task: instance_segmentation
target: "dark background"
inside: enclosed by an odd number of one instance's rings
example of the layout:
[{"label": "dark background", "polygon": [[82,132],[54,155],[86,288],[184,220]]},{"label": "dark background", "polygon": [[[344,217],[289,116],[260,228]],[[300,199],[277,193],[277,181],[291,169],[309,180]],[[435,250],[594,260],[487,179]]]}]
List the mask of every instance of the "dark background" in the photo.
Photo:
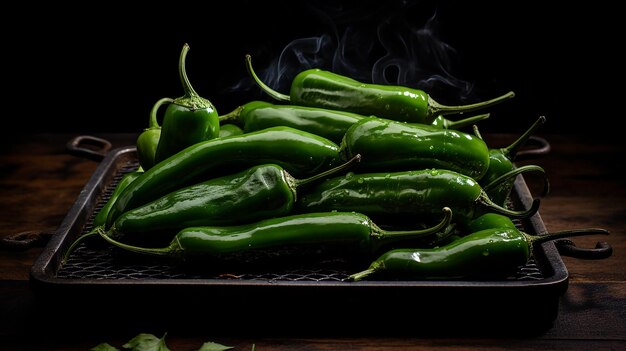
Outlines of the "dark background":
[{"label": "dark background", "polygon": [[[517,94],[514,99],[491,109],[492,117],[480,124],[482,132],[507,132],[520,133],[542,114],[548,119],[540,133],[586,133],[591,136],[618,135],[622,131],[615,125],[623,119],[622,61],[619,11],[601,2],[587,3],[569,2],[548,7],[537,1],[511,1],[493,3],[458,1],[405,1],[302,1],[249,1],[207,2],[203,5],[177,3],[169,6],[132,7],[110,3],[90,3],[89,8],[78,5],[38,5],[23,3],[4,15],[15,20],[13,25],[3,22],[3,66],[4,98],[2,118],[7,129],[18,133],[39,132],[83,133],[118,132],[139,132],[147,125],[150,108],[161,96],[176,97],[183,95],[176,68],[183,43],[189,43],[191,49],[187,58],[187,71],[195,90],[214,104],[221,114],[253,99],[268,99],[247,78],[243,55],[251,53],[256,70],[283,92],[287,92],[289,81],[298,71],[315,66],[350,74],[359,79],[371,79],[374,66],[381,59],[400,63],[383,72],[390,82],[410,66],[408,77],[399,83],[426,89],[438,102],[453,104],[474,102],[491,98],[511,90]],[[282,58],[281,76],[269,76],[269,69],[287,48]],[[342,62],[331,64],[339,43],[344,44]],[[323,44],[316,53],[312,43]]]}]

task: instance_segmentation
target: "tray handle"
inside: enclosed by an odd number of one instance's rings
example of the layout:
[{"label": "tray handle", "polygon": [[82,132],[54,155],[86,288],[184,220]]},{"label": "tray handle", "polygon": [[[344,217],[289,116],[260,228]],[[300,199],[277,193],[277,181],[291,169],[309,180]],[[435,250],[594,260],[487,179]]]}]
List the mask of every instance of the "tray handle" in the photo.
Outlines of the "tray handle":
[{"label": "tray handle", "polygon": [[81,135],[72,138],[67,142],[66,147],[71,154],[87,158],[96,161],[102,161],[113,145],[106,139],[88,135]]},{"label": "tray handle", "polygon": [[580,248],[575,245],[575,243],[568,239],[560,239],[553,242],[562,256],[567,256],[582,259],[591,259],[589,260],[604,259],[609,257],[612,255],[613,249],[611,245],[606,242],[597,242],[595,248]]},{"label": "tray handle", "polygon": [[24,251],[31,248],[36,247],[41,247],[45,246],[54,233],[46,231],[43,232],[37,231],[25,231],[14,234],[6,236],[0,240],[0,248],[4,251]]},{"label": "tray handle", "polygon": [[538,156],[543,156],[547,154],[551,151],[551,146],[549,142],[544,138],[536,136],[530,136],[525,145],[533,144],[535,146],[526,148],[517,152],[516,160],[525,160],[534,158]]}]

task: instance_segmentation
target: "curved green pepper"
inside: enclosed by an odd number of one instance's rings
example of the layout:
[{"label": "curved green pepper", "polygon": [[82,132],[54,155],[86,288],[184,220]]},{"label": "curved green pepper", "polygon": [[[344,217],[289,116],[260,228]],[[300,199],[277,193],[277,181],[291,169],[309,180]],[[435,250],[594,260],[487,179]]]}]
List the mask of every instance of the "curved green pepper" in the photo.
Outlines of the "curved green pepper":
[{"label": "curved green pepper", "polygon": [[217,225],[228,225],[248,223],[268,218],[283,216],[290,212],[296,199],[298,189],[302,186],[344,170],[361,158],[357,156],[346,163],[304,179],[296,179],[277,164],[265,164],[251,167],[241,172],[212,179],[177,190],[144,205],[125,212],[117,218],[108,231],[108,235],[118,238],[129,233],[138,233],[179,230],[192,226]]},{"label": "curved green pepper", "polygon": [[243,254],[252,253],[247,256],[255,256],[256,250],[266,250],[303,247],[318,252],[326,253],[337,250],[341,256],[361,256],[370,257],[389,245],[400,245],[438,233],[448,226],[451,216],[451,209],[443,208],[444,218],[435,226],[424,229],[401,231],[389,231],[381,229],[366,216],[356,212],[328,212],[293,215],[267,219],[249,224],[230,226],[213,226],[191,227],[180,230],[166,248],[145,248],[124,244],[101,232],[104,239],[117,246],[138,253],[170,257],[182,260],[226,260],[232,258],[250,260]]},{"label": "curved green pepper", "polygon": [[[292,105],[279,105],[261,101],[252,101],[238,107],[232,111],[219,117],[221,123],[228,122],[243,126],[245,132],[255,131],[270,127],[283,125],[310,132],[324,137],[339,144],[347,130],[354,124],[367,116],[346,112],[321,108]],[[456,121],[450,121],[440,116],[433,122],[433,126],[449,129],[458,129],[489,117],[489,113]]]},{"label": "curved green pepper", "polygon": [[296,177],[307,176],[332,168],[342,163],[338,145],[325,138],[310,133],[287,127],[274,127],[255,132],[208,140],[195,144],[157,164],[142,175],[120,194],[107,218],[107,228],[124,212],[145,204],[177,189],[225,174],[237,172],[252,166],[269,163],[278,164]]},{"label": "curved green pepper", "polygon": [[470,134],[459,131],[443,129],[424,125],[412,124],[374,117],[369,117],[361,120],[351,126],[346,132],[340,146],[341,150],[345,157],[361,153],[363,159],[357,168],[367,171],[396,171],[431,168],[448,169],[471,177],[479,180],[486,172],[489,166],[489,149],[483,140]]},{"label": "curved green pepper", "polygon": [[219,124],[218,113],[212,103],[198,95],[191,85],[186,73],[185,62],[186,56],[189,49],[189,45],[185,44],[181,53],[179,64],[179,74],[184,91],[184,95],[174,100],[167,108],[163,119],[161,135],[155,158],[157,163],[165,159],[187,147],[199,142],[216,138],[219,136]]},{"label": "curved green pepper", "polygon": [[[520,267],[527,263],[532,254],[533,247],[541,243],[561,238],[594,234],[609,234],[607,230],[594,228],[563,231],[548,234],[536,235],[531,235],[519,230],[509,221],[496,215],[488,215],[492,216],[476,226],[483,228],[462,237],[446,245],[437,248],[415,249],[396,249],[386,252],[377,259],[365,270],[351,275],[347,280],[356,281],[383,276],[387,278],[410,280],[490,279],[501,279],[514,275]],[[493,224],[502,226],[488,227]]]},{"label": "curved green pepper", "polygon": [[144,172],[139,170],[131,172],[124,174],[117,184],[113,192],[103,207],[99,210],[97,214],[94,218],[92,225],[94,227],[103,226],[106,224],[106,220],[111,209],[116,200],[123,191],[125,189]]},{"label": "curved green pepper", "polygon": [[490,149],[490,165],[488,171],[480,182],[483,186],[491,182],[503,174],[507,173],[515,167],[513,163],[519,150],[528,140],[539,127],[545,123],[546,119],[544,116],[540,116],[533,124],[531,127],[518,137],[519,138],[507,147]]},{"label": "curved green pepper", "polygon": [[[296,199],[298,189],[302,186],[344,170],[360,160],[358,156],[330,170],[324,171],[305,179],[296,179],[278,165],[267,164],[251,167],[241,172],[212,179],[173,191],[153,201],[122,213],[111,225],[105,235],[118,239],[131,234],[139,235],[148,234],[153,238],[161,236],[155,233],[170,234],[190,226],[230,225],[254,222],[263,219],[287,215],[291,210]],[[72,244],[65,257],[69,257],[70,253],[79,243],[104,231],[104,225],[99,225],[89,232],[80,237]]]},{"label": "curved green pepper", "polygon": [[[545,123],[546,119],[544,116],[540,116],[527,131],[518,137],[518,139],[508,146],[501,148],[489,148],[489,166],[484,176],[479,180],[479,184],[484,187],[492,200],[499,204],[504,204],[512,190],[515,178],[510,179],[508,182],[502,183],[495,187],[489,185],[501,176],[516,168],[514,162],[519,149],[524,145],[537,129]],[[544,170],[538,166],[526,167],[527,171],[537,171],[545,174]],[[548,180],[544,177],[545,182],[544,193],[542,196],[546,195],[549,190]],[[477,127],[475,128],[475,134],[480,137]]]},{"label": "curved green pepper", "polygon": [[149,125],[139,136],[136,142],[137,154],[140,165],[145,170],[147,170],[154,166],[156,153],[161,134],[161,128],[158,123],[157,116],[158,109],[164,104],[173,102],[174,100],[170,98],[162,98],[156,102],[151,110],[150,115]]},{"label": "curved green pepper", "polygon": [[431,124],[438,115],[445,115],[478,110],[492,106],[514,97],[514,92],[509,92],[499,97],[487,101],[461,106],[446,106],[438,103],[424,91],[401,86],[369,84],[363,83],[350,78],[327,71],[316,69],[305,70],[297,75],[292,82],[289,95],[285,95],[273,90],[259,79],[251,66],[251,55],[246,55],[246,64],[250,74],[259,87],[274,99],[302,106],[316,107],[350,112],[368,116],[372,115],[400,121],[427,124]]},{"label": "curved green pepper", "polygon": [[[103,227],[106,223],[108,215],[115,201],[126,187],[135,180],[143,173],[143,169],[141,168],[138,170],[124,174],[115,187],[106,203],[98,211],[92,222],[92,227],[95,228]],[[88,233],[75,240],[69,247],[67,253],[71,252],[81,243],[92,236]]]},{"label": "curved green pepper", "polygon": [[[415,218],[426,221],[427,226],[439,216],[439,208],[450,207],[453,213],[453,222],[465,225],[482,213],[491,212],[499,213],[514,218],[525,218],[531,216],[539,209],[539,199],[535,200],[529,209],[521,211],[514,211],[493,203],[473,178],[453,171],[441,169],[422,170],[398,172],[349,174],[343,176],[330,178],[302,192],[295,208],[300,212],[341,211],[355,211],[370,216],[373,220],[388,223],[411,221]],[[505,177],[501,181],[509,180]]]}]

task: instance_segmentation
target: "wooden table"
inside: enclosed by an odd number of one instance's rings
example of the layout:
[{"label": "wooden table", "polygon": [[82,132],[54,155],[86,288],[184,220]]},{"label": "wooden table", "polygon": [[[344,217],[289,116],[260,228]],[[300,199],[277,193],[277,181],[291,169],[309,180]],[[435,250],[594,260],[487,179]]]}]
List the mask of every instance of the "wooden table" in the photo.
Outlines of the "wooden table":
[{"label": "wooden table", "polygon": [[[541,335],[521,338],[501,337],[391,337],[365,335],[358,337],[256,337],[214,334],[209,329],[205,333],[191,334],[168,333],[166,341],[171,350],[195,350],[208,341],[234,346],[236,350],[251,350],[253,343],[257,350],[429,350],[437,348],[452,350],[486,349],[493,350],[525,349],[610,350],[626,350],[626,182],[624,160],[625,145],[617,141],[575,136],[545,135],[552,148],[548,155],[524,163],[535,163],[545,168],[552,184],[551,193],[542,200],[540,212],[547,229],[553,231],[577,228],[598,227],[610,230],[609,237],[581,237],[574,240],[579,247],[593,247],[600,238],[610,243],[614,251],[608,259],[593,261],[562,257],[569,272],[569,288],[560,300],[558,316],[553,326]],[[51,232],[55,230],[98,165],[96,162],[69,154],[66,149],[66,142],[75,135],[56,134],[11,135],[3,140],[0,157],[0,237],[6,237],[23,231]],[[21,251],[0,251],[0,346],[5,349],[86,350],[102,342],[118,347],[138,333],[152,333],[138,325],[133,329],[118,330],[114,324],[97,335],[78,335],[72,332],[72,327],[55,326],[55,316],[42,316],[38,311],[29,281],[30,268],[43,249],[39,247]],[[112,142],[114,148],[132,144],[136,135],[132,134],[99,135]],[[503,146],[515,137],[510,135],[487,135],[489,146]],[[268,324],[272,316],[249,316]],[[76,323],[90,323],[86,320]]]}]

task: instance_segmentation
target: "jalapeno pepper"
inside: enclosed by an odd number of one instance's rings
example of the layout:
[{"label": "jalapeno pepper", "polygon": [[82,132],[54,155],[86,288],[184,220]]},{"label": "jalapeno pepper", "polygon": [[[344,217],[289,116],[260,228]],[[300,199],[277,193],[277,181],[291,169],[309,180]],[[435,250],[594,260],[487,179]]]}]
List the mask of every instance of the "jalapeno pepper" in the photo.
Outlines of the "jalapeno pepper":
[{"label": "jalapeno pepper", "polygon": [[[432,222],[442,207],[450,207],[453,213],[453,222],[465,225],[483,213],[493,212],[502,214],[512,218],[526,218],[535,213],[539,206],[539,199],[534,200],[529,209],[518,211],[511,210],[492,202],[482,188],[473,178],[453,171],[441,169],[429,169],[413,171],[355,174],[351,172],[345,175],[328,179],[302,192],[295,208],[300,212],[339,211],[355,211],[369,216],[376,221],[388,223],[410,221],[415,218]],[[518,175],[513,172],[510,177]],[[507,181],[507,177],[500,180]]]},{"label": "jalapeno pepper", "polygon": [[509,219],[493,214],[486,214],[487,218],[478,218],[479,223],[474,224],[476,231],[462,237],[446,245],[437,248],[415,249],[394,249],[387,252],[371,263],[368,269],[349,276],[347,280],[356,281],[378,277],[386,279],[421,280],[482,279],[501,279],[514,275],[520,267],[525,265],[532,254],[533,247],[547,241],[568,237],[596,234],[609,234],[607,230],[594,228],[571,230],[539,235],[531,235],[517,229]]},{"label": "jalapeno pepper", "polygon": [[161,128],[157,119],[157,112],[162,105],[166,103],[170,103],[175,100],[169,98],[162,98],[155,103],[150,113],[149,125],[139,136],[136,142],[137,154],[140,165],[145,170],[147,170],[154,166],[155,162],[156,151],[158,146],[161,134]]},{"label": "jalapeno pepper", "polygon": [[[498,178],[516,168],[514,162],[519,149],[524,145],[537,129],[545,123],[546,119],[544,116],[540,116],[527,131],[518,137],[518,139],[508,146],[501,148],[489,148],[489,166],[484,176],[479,180],[479,184],[484,187],[492,200],[499,204],[504,204],[512,190],[515,178],[511,178],[508,182],[502,183],[497,187],[487,186]],[[528,171],[537,171],[545,174],[544,170],[538,166],[533,167],[526,167]],[[545,182],[544,195],[549,191],[548,179],[544,177]],[[475,128],[475,134],[480,137],[477,126]]]},{"label": "jalapeno pepper", "polygon": [[143,170],[139,170],[127,173],[120,179],[111,195],[103,207],[99,210],[92,223],[93,227],[101,226],[105,226],[109,212],[116,200],[126,187],[140,176],[143,172]]},{"label": "jalapeno pepper", "polygon": [[334,168],[304,179],[296,179],[278,165],[270,164],[254,166],[242,172],[212,179],[177,190],[147,204],[124,213],[115,221],[110,230],[113,236],[122,233],[181,230],[183,227],[209,225],[228,225],[253,222],[262,219],[286,215],[290,212],[296,199],[297,189],[304,185],[344,170],[360,158],[356,157],[350,161]]},{"label": "jalapeno pepper", "polygon": [[181,53],[179,64],[179,72],[180,78],[184,91],[184,95],[174,100],[167,108],[163,119],[161,135],[158,147],[156,153],[155,161],[159,162],[180,151],[187,147],[199,142],[219,137],[219,124],[218,113],[212,103],[208,100],[198,95],[191,85],[187,76],[185,65],[186,56],[189,49],[189,45],[185,44]]},{"label": "jalapeno pepper", "polygon": [[341,257],[370,257],[378,253],[380,249],[392,245],[402,245],[415,239],[431,236],[445,229],[450,222],[451,212],[449,208],[443,208],[444,218],[436,225],[430,228],[404,231],[389,231],[381,229],[365,215],[353,212],[327,212],[292,215],[262,220],[254,223],[234,226],[213,226],[191,227],[179,231],[168,246],[163,248],[146,248],[129,245],[120,242],[100,231],[100,233],[105,240],[124,249],[144,254],[170,257],[181,260],[226,260],[234,256],[240,260],[245,253],[265,250],[303,247],[323,252],[338,250]]},{"label": "jalapeno pepper", "polygon": [[[504,206],[506,205],[506,201],[511,193],[515,179],[514,175],[517,175],[530,172],[539,173],[543,176],[544,184],[543,190],[539,197],[544,197],[550,192],[550,183],[548,177],[547,177],[543,168],[537,165],[523,165],[525,166],[515,167],[513,169],[497,178],[494,179],[491,183],[487,184],[482,187],[492,201],[500,205]],[[502,178],[508,178],[505,180]]]},{"label": "jalapeno pepper", "polygon": [[274,127],[255,132],[209,140],[195,144],[157,164],[129,185],[119,197],[112,208],[107,220],[107,228],[124,212],[145,204],[180,188],[225,174],[241,171],[252,166],[269,163],[278,164],[293,176],[302,177],[318,173],[336,166],[342,163],[338,145],[325,138],[289,127]]},{"label": "jalapeno pepper", "polygon": [[273,90],[259,79],[252,67],[250,55],[246,55],[246,64],[250,74],[259,87],[274,99],[296,105],[315,107],[351,112],[368,116],[372,115],[384,118],[401,121],[426,124],[431,124],[438,115],[446,115],[483,109],[497,104],[514,97],[514,92],[509,92],[499,97],[487,101],[461,106],[446,106],[437,102],[424,91],[403,86],[368,84],[331,72],[318,69],[309,69],[298,74],[292,82],[289,96]]},{"label": "jalapeno pepper", "polygon": [[544,116],[540,116],[531,127],[518,137],[518,139],[508,146],[501,148],[490,148],[490,165],[488,171],[481,181],[481,184],[486,185],[501,175],[507,173],[515,167],[513,163],[519,150],[528,140],[539,127],[545,123],[546,119]]},{"label": "jalapeno pepper", "polygon": [[363,155],[363,161],[358,165],[358,169],[365,171],[397,171],[432,168],[447,169],[469,176],[475,179],[480,179],[486,172],[489,166],[489,149],[483,140],[470,134],[459,131],[443,129],[431,126],[412,124],[374,117],[369,117],[362,119],[350,127],[346,132],[340,146],[342,152],[348,159],[352,155],[359,154]]},{"label": "jalapeno pepper", "polygon": [[[160,233],[167,235],[187,227],[211,225],[231,225],[247,223],[269,218],[287,215],[291,210],[296,199],[298,189],[302,186],[346,169],[359,160],[358,156],[343,164],[305,179],[296,179],[278,165],[270,164],[255,166],[235,174],[215,178],[177,190],[144,205],[125,212],[115,220],[105,235],[118,239],[133,234],[143,237],[148,234],[152,239],[161,237]],[[77,239],[66,254],[66,258],[79,243],[103,231],[103,226],[99,226]]]},{"label": "jalapeno pepper", "polygon": [[[347,112],[320,108],[291,105],[279,105],[261,101],[253,101],[238,107],[232,111],[219,117],[221,123],[228,122],[243,126],[245,132],[254,131],[270,127],[283,125],[310,132],[324,137],[339,144],[347,130],[354,124],[367,116]],[[484,114],[457,121],[450,121],[440,116],[433,122],[433,126],[449,129],[458,129],[489,117],[489,114]]]},{"label": "jalapeno pepper", "polygon": [[[103,207],[99,209],[91,224],[93,228],[103,227],[106,223],[107,218],[111,208],[119,195],[126,187],[143,173],[143,169],[140,168],[136,171],[130,172],[123,175]],[[70,245],[67,252],[73,252],[78,245],[94,235],[82,236]]]}]

